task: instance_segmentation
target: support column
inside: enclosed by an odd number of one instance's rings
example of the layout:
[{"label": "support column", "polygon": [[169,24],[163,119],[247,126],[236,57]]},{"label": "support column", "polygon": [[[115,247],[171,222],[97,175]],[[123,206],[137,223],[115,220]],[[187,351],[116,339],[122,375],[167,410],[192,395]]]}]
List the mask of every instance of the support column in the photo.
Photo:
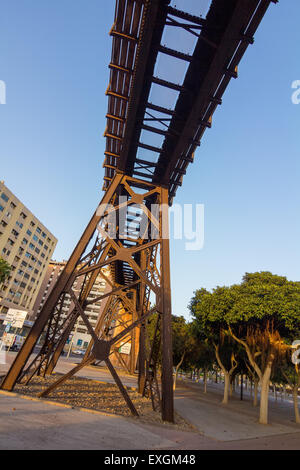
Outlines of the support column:
[{"label": "support column", "polygon": [[[140,394],[143,394],[145,384],[146,376],[146,327],[145,323],[142,323],[140,328],[139,343],[138,366],[138,390]],[[139,287],[138,306],[139,317],[143,316],[144,303],[146,292],[146,286],[144,282],[141,282]],[[146,261],[145,252],[142,251],[140,255],[141,257],[140,264],[143,271],[146,269]]]},{"label": "support column", "polygon": [[162,279],[161,288],[161,297],[159,307],[162,314],[162,372],[162,419],[170,422],[174,422],[174,406],[173,387],[172,332],[171,298],[170,271],[169,238],[168,195],[168,190],[162,187],[161,226],[162,235],[161,250],[161,275]]}]

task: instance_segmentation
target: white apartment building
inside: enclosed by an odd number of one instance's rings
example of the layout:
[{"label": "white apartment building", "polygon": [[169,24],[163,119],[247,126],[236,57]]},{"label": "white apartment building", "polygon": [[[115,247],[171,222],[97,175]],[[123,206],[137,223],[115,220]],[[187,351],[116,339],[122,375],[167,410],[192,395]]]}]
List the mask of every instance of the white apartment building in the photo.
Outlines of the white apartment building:
[{"label": "white apartment building", "polygon": [[11,265],[12,270],[10,276],[0,287],[0,324],[3,319],[10,308],[25,310],[28,314],[28,319],[32,318],[34,305],[48,266],[57,243],[57,239],[41,222],[5,185],[2,180],[0,183],[0,256]]}]

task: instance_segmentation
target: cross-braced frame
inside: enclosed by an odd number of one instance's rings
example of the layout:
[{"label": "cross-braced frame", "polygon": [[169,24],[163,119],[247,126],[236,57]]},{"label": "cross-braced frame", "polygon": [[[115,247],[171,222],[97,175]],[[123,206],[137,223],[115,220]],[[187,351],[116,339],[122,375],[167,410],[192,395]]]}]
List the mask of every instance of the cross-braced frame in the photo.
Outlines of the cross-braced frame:
[{"label": "cross-braced frame", "polygon": [[[40,396],[46,396],[86,365],[93,363],[105,363],[133,414],[138,414],[115,369],[112,359],[131,373],[138,369],[139,392],[151,396],[154,409],[161,409],[163,420],[173,421],[171,317],[170,276],[168,226],[168,189],[117,173],[56,283],[32,329],[3,382],[0,388],[11,391],[17,382],[29,383],[35,374],[45,376],[51,374],[54,369],[78,317],[83,321],[91,337],[91,341],[81,363],[43,392]],[[146,348],[146,325],[148,318],[156,312],[160,320],[162,341],[161,392],[156,374],[157,353],[153,354],[154,347]],[[101,300],[102,306],[97,324],[93,327],[85,311],[87,306]],[[102,277],[106,283],[106,292],[96,298],[89,299],[89,294],[98,276]],[[42,334],[46,335],[39,353],[33,359],[29,360],[36,344]],[[120,346],[129,342],[131,346],[129,360],[126,361],[120,351]],[[70,297],[72,302],[67,316],[62,312],[66,295]],[[78,291],[73,287],[80,278],[82,288]],[[155,307],[150,307],[150,296],[153,296]]]}]

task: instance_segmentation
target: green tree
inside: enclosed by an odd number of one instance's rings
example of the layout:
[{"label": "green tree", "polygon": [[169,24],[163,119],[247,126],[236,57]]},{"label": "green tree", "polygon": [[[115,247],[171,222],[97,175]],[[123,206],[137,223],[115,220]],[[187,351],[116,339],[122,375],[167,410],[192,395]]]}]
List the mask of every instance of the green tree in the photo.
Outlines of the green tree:
[{"label": "green tree", "polygon": [[[268,421],[268,403],[270,379],[272,371],[282,363],[293,341],[299,338],[300,328],[300,283],[289,281],[284,277],[275,275],[269,272],[256,273],[246,273],[240,285],[234,285],[230,287],[218,287],[210,293],[204,289],[197,290],[190,304],[190,309],[198,324],[199,329],[215,346],[218,363],[222,362],[224,368],[230,375],[229,348],[227,354],[227,360],[223,361],[220,352],[222,344],[220,340],[227,332],[239,345],[243,347],[247,355],[248,363],[258,377],[261,387],[260,413],[259,422],[266,425]],[[225,390],[228,381],[225,373]],[[236,352],[233,358],[238,362]],[[232,368],[234,366],[232,356]],[[224,401],[226,397],[224,392]]]},{"label": "green tree", "polygon": [[193,340],[190,329],[190,325],[188,324],[183,316],[172,316],[172,341],[173,359],[173,363],[175,367],[174,385],[173,386],[175,391],[178,372],[184,361],[187,355],[192,349],[194,345]]},{"label": "green tree", "polygon": [[292,359],[292,354],[293,352],[290,348],[287,353],[286,361],[282,363],[280,367],[275,369],[272,376],[272,381],[278,384],[282,384],[288,385],[291,389],[293,397],[294,409],[295,418],[295,422],[299,424],[300,422],[300,417],[298,401],[298,392],[300,384],[300,369],[298,364],[293,364]]},{"label": "green tree", "polygon": [[223,372],[224,378],[224,394],[222,403],[227,404],[229,399],[230,383],[231,378],[238,365],[238,360],[237,355],[238,349],[235,343],[227,333],[228,326],[221,315],[212,316],[212,310],[215,304],[219,302],[223,305],[224,301],[223,297],[226,296],[226,288],[217,288],[211,293],[205,289],[196,290],[189,306],[191,313],[194,318],[194,328],[199,341],[206,342],[214,351],[216,362]]},{"label": "green tree", "polygon": [[[172,341],[173,363],[175,367],[174,390],[176,387],[176,381],[179,369],[183,365],[184,361],[192,352],[192,350],[195,346],[193,337],[190,328],[190,324],[186,322],[185,318],[182,316],[178,316],[172,315]],[[149,352],[154,339],[154,337],[157,353],[158,366],[161,364],[161,350],[157,348],[161,340],[161,332],[159,327],[157,330],[157,323],[158,315],[154,313],[147,322],[147,330],[149,341],[149,347],[148,345]]]},{"label": "green tree", "polygon": [[269,272],[252,273],[246,273],[241,284],[226,288],[222,296],[214,296],[210,318],[212,321],[217,319],[227,323],[229,332],[236,342],[243,346],[247,354],[249,363],[259,378],[261,389],[260,412],[259,422],[266,425],[268,421],[268,405],[270,378],[273,369],[281,364],[292,341],[299,336],[300,316],[300,283],[289,281],[284,277],[275,275]]},{"label": "green tree", "polygon": [[194,320],[191,324],[190,328],[193,339],[193,347],[187,355],[186,360],[186,365],[190,370],[195,368],[203,371],[204,393],[208,392],[207,391],[207,380],[208,372],[213,369],[216,359],[215,355],[215,351],[210,341],[199,334],[196,321]]},{"label": "green tree", "polygon": [[0,285],[4,283],[5,280],[9,277],[11,270],[11,266],[4,260],[0,256]]}]

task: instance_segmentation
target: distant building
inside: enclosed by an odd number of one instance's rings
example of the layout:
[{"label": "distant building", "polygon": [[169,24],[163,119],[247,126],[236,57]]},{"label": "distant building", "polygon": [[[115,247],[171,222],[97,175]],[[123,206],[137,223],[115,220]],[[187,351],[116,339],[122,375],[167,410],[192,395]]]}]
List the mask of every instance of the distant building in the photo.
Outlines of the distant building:
[{"label": "distant building", "polygon": [[34,319],[38,317],[41,310],[45,302],[53,288],[66,263],[65,261],[61,262],[50,260],[49,264],[46,271],[45,275],[37,295],[35,303],[33,307]]},{"label": "distant building", "polygon": [[3,285],[0,285],[0,320],[3,320],[9,308],[24,310],[28,312],[28,320],[32,318],[34,305],[48,266],[57,243],[57,239],[33,214],[28,208],[23,205],[20,201],[5,185],[2,180],[0,183],[0,256],[12,266],[12,270],[10,275]]},{"label": "distant building", "polygon": [[[65,266],[66,262],[62,262],[51,260],[46,273],[45,277],[43,281],[34,306],[34,315],[36,319],[39,315],[43,306]],[[73,336],[73,347],[76,347],[85,349],[90,341],[91,337],[83,320],[79,317],[75,326],[72,332]],[[98,301],[86,307],[85,312],[92,326],[95,327],[100,311],[101,305],[101,301]],[[99,274],[89,295],[87,300],[91,300],[104,294],[106,282]],[[63,316],[67,315],[70,309],[71,301],[69,294],[67,294],[65,298],[64,305],[62,311]],[[78,277],[74,284],[73,288],[75,292],[79,292],[82,286],[83,277]]]}]

